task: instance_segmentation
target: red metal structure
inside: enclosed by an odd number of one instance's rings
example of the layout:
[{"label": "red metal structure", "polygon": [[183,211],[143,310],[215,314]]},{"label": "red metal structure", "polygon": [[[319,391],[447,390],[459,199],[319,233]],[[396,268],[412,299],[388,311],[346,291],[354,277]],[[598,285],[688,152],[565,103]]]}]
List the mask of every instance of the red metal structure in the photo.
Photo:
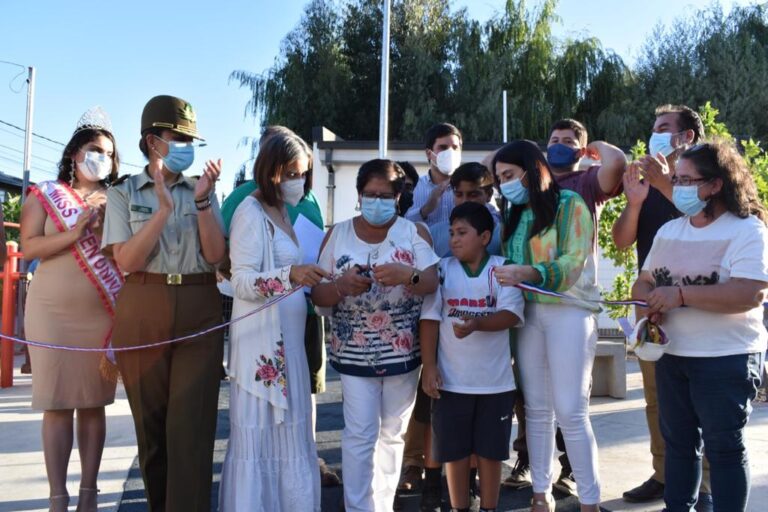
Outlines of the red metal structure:
[{"label": "red metal structure", "polygon": [[[18,270],[18,263],[22,255],[18,250],[18,243],[10,241],[6,243],[7,255],[4,265],[3,272],[2,311],[2,323],[0,330],[3,335],[14,336],[16,323],[17,284],[21,276]],[[0,343],[0,387],[4,388],[13,386],[14,343],[9,340],[3,339]],[[4,222],[5,227],[20,228],[16,223]]]}]

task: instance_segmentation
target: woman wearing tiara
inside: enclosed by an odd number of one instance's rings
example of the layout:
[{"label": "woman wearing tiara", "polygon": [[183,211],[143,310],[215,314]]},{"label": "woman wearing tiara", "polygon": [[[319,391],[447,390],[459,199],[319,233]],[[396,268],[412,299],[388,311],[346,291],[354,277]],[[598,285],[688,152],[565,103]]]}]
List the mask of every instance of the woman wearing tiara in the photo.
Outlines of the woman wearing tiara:
[{"label": "woman wearing tiara", "polygon": [[[112,305],[123,280],[115,264],[99,252],[107,185],[117,176],[118,156],[108,117],[98,106],[82,115],[58,165],[58,180],[39,183],[31,188],[21,215],[21,241],[26,260],[40,259],[26,302],[25,329],[29,339],[65,346],[100,348],[107,344],[112,325]],[[50,490],[50,512],[66,511],[69,501],[66,485],[68,464],[76,432],[81,463],[81,478],[77,511],[97,511],[97,479],[105,438],[105,406],[114,402],[115,382],[100,371],[101,353],[71,351],[30,347],[30,356],[34,366],[32,408],[44,411],[42,426],[43,451]],[[72,419],[76,410],[76,430]]]}]

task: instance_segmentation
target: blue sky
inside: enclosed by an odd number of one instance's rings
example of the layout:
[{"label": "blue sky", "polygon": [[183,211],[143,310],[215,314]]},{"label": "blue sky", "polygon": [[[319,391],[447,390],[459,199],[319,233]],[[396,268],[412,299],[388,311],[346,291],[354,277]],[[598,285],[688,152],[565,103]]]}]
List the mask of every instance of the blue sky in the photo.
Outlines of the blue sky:
[{"label": "blue sky", "polygon": [[[243,115],[248,92],[228,83],[229,73],[237,68],[260,72],[270,67],[279,52],[281,40],[300,20],[305,0],[223,0],[216,3],[208,1],[146,0],[118,1],[2,0],[0,10],[0,60],[36,66],[37,74],[34,132],[66,143],[83,111],[94,105],[102,105],[111,116],[118,147],[123,162],[144,165],[138,146],[141,110],[148,99],[157,94],[172,94],[191,101],[197,112],[199,129],[209,145],[199,150],[192,172],[200,171],[204,159],[222,157],[226,168],[218,191],[229,192],[235,172],[249,156],[247,149],[237,147],[242,136],[258,136],[259,124]],[[616,0],[560,0],[557,12],[563,20],[554,32],[559,37],[594,35],[629,62],[636,58],[646,38],[658,22],[667,23],[690,10],[711,5],[707,0],[690,1],[650,0],[635,3]],[[24,127],[26,90],[22,79],[13,80],[20,69],[0,63],[0,120]],[[21,177],[23,140],[22,133],[0,123],[0,172]],[[36,138],[33,148],[33,180],[52,179],[63,148]],[[484,21],[503,8],[505,0],[455,0],[455,8],[467,7],[471,16]],[[721,1],[726,11],[734,4],[747,5],[750,1]],[[139,172],[137,168],[125,165],[120,172]]]}]

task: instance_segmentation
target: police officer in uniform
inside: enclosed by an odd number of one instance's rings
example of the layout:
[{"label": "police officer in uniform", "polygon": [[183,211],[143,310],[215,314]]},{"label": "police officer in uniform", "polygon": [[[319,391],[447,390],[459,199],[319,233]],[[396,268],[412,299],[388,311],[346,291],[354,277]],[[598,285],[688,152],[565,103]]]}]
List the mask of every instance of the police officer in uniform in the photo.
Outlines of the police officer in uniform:
[{"label": "police officer in uniform", "polygon": [[[206,163],[202,177],[194,178],[183,175],[194,161],[194,139],[202,140],[197,131],[195,112],[189,103],[173,96],[156,96],[147,103],[142,114],[140,149],[149,162],[141,173],[124,179],[109,190],[104,225],[103,248],[128,275],[117,302],[112,346],[119,347],[151,343],[196,333],[221,322],[221,302],[213,267],[224,258],[226,249],[218,203],[213,192],[221,169],[221,161]],[[142,350],[118,352],[117,361],[124,383],[134,420],[142,474],[150,512],[209,512],[212,478],[212,463],[223,350],[222,330],[186,341]]]}]

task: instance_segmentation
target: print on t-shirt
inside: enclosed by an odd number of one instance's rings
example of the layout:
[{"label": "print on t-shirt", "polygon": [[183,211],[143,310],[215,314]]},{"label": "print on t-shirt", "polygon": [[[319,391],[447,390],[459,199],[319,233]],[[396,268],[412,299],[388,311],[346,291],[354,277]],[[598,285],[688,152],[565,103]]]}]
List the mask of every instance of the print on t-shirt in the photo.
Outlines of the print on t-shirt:
[{"label": "print on t-shirt", "polygon": [[[672,220],[659,229],[642,270],[649,272],[657,286],[713,285],[725,283],[732,279],[768,280],[768,232],[765,225],[757,217],[740,218],[727,212],[704,227],[694,227],[688,217]],[[764,351],[768,337],[763,322],[763,308],[759,306],[741,313],[717,314],[692,306],[672,309],[664,314],[663,327],[670,341],[666,354],[687,357],[716,357]]]}]

